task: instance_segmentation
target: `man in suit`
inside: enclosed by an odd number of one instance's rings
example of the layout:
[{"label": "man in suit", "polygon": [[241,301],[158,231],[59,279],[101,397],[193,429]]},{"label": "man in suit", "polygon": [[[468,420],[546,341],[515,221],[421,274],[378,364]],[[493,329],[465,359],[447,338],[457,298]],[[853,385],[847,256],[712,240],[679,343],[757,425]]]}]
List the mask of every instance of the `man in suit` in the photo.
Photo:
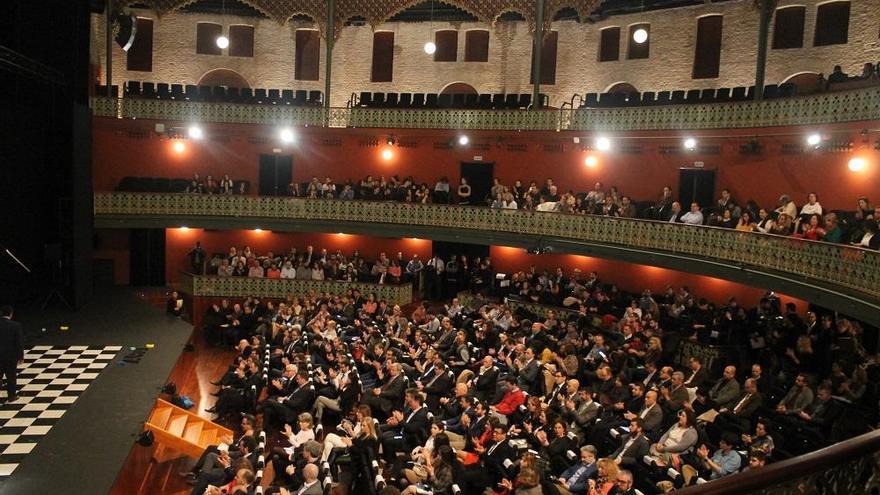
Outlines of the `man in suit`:
[{"label": "man in suit", "polygon": [[744,433],[750,431],[751,427],[751,418],[763,404],[763,396],[758,390],[758,382],[753,378],[748,378],[744,384],[744,391],[734,403],[731,408],[721,408],[713,423],[714,427],[709,428],[710,435],[715,429],[719,433],[712,438],[716,439],[720,437],[720,432],[727,431],[734,431],[738,433]]},{"label": "man in suit", "polygon": [[319,469],[314,463],[307,463],[302,470],[303,481],[303,485],[297,490],[293,492],[287,492],[293,495],[323,495],[323,489],[318,479]]},{"label": "man in suit", "polygon": [[691,372],[684,382],[685,387],[690,388],[696,388],[698,389],[706,383],[709,378],[708,373],[704,367],[700,358],[695,356],[690,358],[689,363]]},{"label": "man in suit", "polygon": [[688,391],[684,384],[684,374],[677,371],[673,373],[668,386],[660,388],[662,399],[662,403],[664,408],[668,413],[673,414],[677,413],[689,399]]},{"label": "man in suit", "polygon": [[386,424],[381,426],[382,433],[381,438],[384,455],[389,464],[394,460],[398,452],[409,453],[416,447],[423,445],[427,438],[429,433],[431,422],[428,416],[428,410],[422,403],[421,394],[417,388],[410,388],[405,393],[406,412],[395,410],[388,419]]},{"label": "man in suit", "polygon": [[810,405],[813,401],[814,396],[812,391],[808,385],[808,377],[804,374],[799,374],[796,378],[795,384],[777,406],[776,411],[779,415],[792,416],[797,415]]},{"label": "man in suit", "polygon": [[402,366],[398,363],[392,363],[388,368],[388,376],[385,383],[365,394],[364,403],[370,407],[376,417],[387,417],[395,409],[401,409],[402,401],[406,387],[402,373]]},{"label": "man in suit", "polygon": [[202,469],[196,480],[187,481],[194,484],[192,495],[200,495],[204,494],[209,485],[222,485],[232,480],[236,475],[238,466],[245,460],[252,466],[256,464],[257,458],[255,454],[257,446],[256,439],[252,436],[243,436],[239,441],[238,450],[242,453],[238,460],[234,460],[227,454],[221,454],[217,461],[217,465],[209,470]]},{"label": "man in suit", "polygon": [[5,378],[7,387],[7,401],[12,402],[17,399],[17,365],[22,362],[24,353],[24,343],[23,332],[21,324],[12,320],[13,316],[13,308],[10,306],[2,306],[0,309],[0,372]]},{"label": "man in suit", "polygon": [[291,422],[293,418],[296,418],[300,413],[310,411],[315,401],[315,390],[313,385],[309,381],[308,371],[304,370],[300,370],[295,377],[296,386],[292,393],[281,401],[274,399],[267,399],[263,404],[263,411],[264,415],[263,422],[266,427],[274,426],[280,428],[285,423]]},{"label": "man in suit", "polygon": [[723,375],[711,388],[706,395],[698,392],[696,398],[696,404],[694,404],[695,413],[700,414],[710,409],[728,409],[732,407],[734,401],[740,396],[740,386],[736,379],[736,368],[733,366],[726,366],[723,372]]},{"label": "man in suit", "polygon": [[507,438],[507,432],[505,428],[501,426],[494,426],[492,437],[493,441],[489,447],[476,445],[474,449],[478,453],[488,481],[488,486],[493,486],[497,484],[504,478],[508,478],[508,472],[505,461],[515,459],[515,453],[513,449],[509,444]]},{"label": "man in suit", "polygon": [[532,395],[540,395],[543,388],[541,383],[542,376],[539,363],[535,357],[535,351],[530,347],[525,349],[523,365],[518,369],[518,387]]},{"label": "man in suit", "polygon": [[566,400],[563,416],[568,423],[569,428],[577,435],[582,438],[593,424],[598,416],[600,411],[600,404],[592,400],[592,394],[590,388],[584,387],[579,390],[581,400],[579,405],[573,400]]},{"label": "man in suit", "polygon": [[481,401],[489,401],[495,395],[496,391],[499,374],[499,369],[494,364],[494,358],[488,355],[483,358],[481,367],[477,376],[473,381],[473,394]]},{"label": "man in suit", "polygon": [[663,411],[661,406],[657,403],[658,399],[658,393],[652,390],[645,393],[645,398],[643,407],[635,415],[628,413],[624,414],[625,419],[632,421],[636,419],[640,420],[642,424],[641,426],[645,433],[657,431],[661,426],[663,419]]},{"label": "man in suit", "polygon": [[431,411],[439,411],[441,397],[448,397],[453,387],[454,380],[450,372],[447,371],[444,364],[441,362],[434,366],[434,371],[433,376],[426,380],[417,382],[418,389],[426,395],[426,404]]},{"label": "man in suit", "polygon": [[561,495],[583,495],[587,493],[588,489],[588,481],[597,471],[597,466],[596,462],[597,451],[595,447],[590,444],[580,448],[580,462],[566,469],[555,482],[556,488]]},{"label": "man in suit", "polygon": [[645,434],[644,422],[640,418],[636,418],[630,421],[630,432],[622,436],[620,441],[620,445],[610,456],[618,466],[629,466],[636,465],[643,457],[649,453],[650,443]]}]

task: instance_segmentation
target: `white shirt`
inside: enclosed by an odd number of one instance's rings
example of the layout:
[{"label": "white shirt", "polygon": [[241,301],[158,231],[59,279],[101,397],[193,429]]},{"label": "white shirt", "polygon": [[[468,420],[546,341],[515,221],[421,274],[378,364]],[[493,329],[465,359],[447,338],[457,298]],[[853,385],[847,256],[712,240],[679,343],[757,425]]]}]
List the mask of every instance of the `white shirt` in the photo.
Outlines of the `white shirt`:
[{"label": "white shirt", "polygon": [[811,205],[808,203],[803,206],[800,213],[802,215],[814,215],[812,214],[822,215],[823,211],[822,207],[820,203],[816,202],[815,204]]}]

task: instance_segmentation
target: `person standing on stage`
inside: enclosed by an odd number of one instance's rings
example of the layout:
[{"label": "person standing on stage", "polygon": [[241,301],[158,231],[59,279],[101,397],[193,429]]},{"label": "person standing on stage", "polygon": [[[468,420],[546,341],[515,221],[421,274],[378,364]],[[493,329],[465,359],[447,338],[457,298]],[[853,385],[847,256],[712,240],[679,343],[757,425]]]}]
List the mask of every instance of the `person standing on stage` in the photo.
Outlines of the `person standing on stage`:
[{"label": "person standing on stage", "polygon": [[0,309],[0,371],[5,377],[7,388],[7,401],[11,402],[17,400],[17,365],[23,361],[24,342],[22,327],[20,323],[12,321],[13,314],[13,310],[11,306],[2,306]]}]

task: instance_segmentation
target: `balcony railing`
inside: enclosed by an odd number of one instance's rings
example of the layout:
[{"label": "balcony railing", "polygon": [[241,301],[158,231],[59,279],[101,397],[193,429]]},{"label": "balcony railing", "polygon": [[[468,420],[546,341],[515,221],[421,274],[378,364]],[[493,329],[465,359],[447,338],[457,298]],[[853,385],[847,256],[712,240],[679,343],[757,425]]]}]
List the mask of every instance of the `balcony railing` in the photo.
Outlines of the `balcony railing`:
[{"label": "balcony railing", "polygon": [[299,279],[280,279],[210,276],[181,273],[178,290],[187,294],[200,297],[243,297],[282,298],[290,294],[297,296],[326,293],[335,294],[343,294],[355,288],[365,295],[372,293],[376,295],[377,300],[385,300],[392,304],[406,305],[412,302],[412,284],[393,285],[329,280],[320,281]]},{"label": "balcony railing", "polygon": [[92,98],[91,106],[94,116],[196,122],[244,123],[251,124],[378,128],[421,128],[466,130],[479,129],[494,130],[611,131],[723,129],[828,124],[880,119],[880,86],[862,89],[752,102],[650,106],[645,107],[523,110],[421,109],[377,108],[332,108],[328,110],[319,107],[164,100],[130,98],[118,99],[103,97]]},{"label": "balcony railing", "polygon": [[572,243],[591,243],[680,255],[768,273],[778,273],[810,283],[828,284],[857,292],[861,297],[876,301],[880,293],[880,252],[843,245],[709,227],[702,227],[643,220],[444,205],[245,196],[130,193],[95,193],[94,208],[96,218],[159,219],[169,226],[186,219],[199,218],[205,219],[246,218],[256,221],[351,223],[357,224],[402,226],[398,235],[407,236],[406,227],[453,229],[463,233],[494,233],[517,234]]}]

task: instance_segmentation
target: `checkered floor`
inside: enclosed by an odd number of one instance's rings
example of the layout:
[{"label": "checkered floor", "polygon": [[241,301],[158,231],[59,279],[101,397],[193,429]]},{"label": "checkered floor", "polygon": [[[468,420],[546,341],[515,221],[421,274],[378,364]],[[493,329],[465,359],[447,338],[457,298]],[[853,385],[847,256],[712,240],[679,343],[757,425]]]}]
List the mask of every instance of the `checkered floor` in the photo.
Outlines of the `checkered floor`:
[{"label": "checkered floor", "polygon": [[[62,347],[36,346],[25,351],[24,364],[19,366],[18,379],[18,400],[0,405],[0,474],[0,481],[11,475],[21,461],[73,404],[80,395],[106,366],[110,364],[122,347],[118,346],[103,346],[99,347],[81,346]],[[7,396],[4,386],[0,396],[4,401]]]}]

